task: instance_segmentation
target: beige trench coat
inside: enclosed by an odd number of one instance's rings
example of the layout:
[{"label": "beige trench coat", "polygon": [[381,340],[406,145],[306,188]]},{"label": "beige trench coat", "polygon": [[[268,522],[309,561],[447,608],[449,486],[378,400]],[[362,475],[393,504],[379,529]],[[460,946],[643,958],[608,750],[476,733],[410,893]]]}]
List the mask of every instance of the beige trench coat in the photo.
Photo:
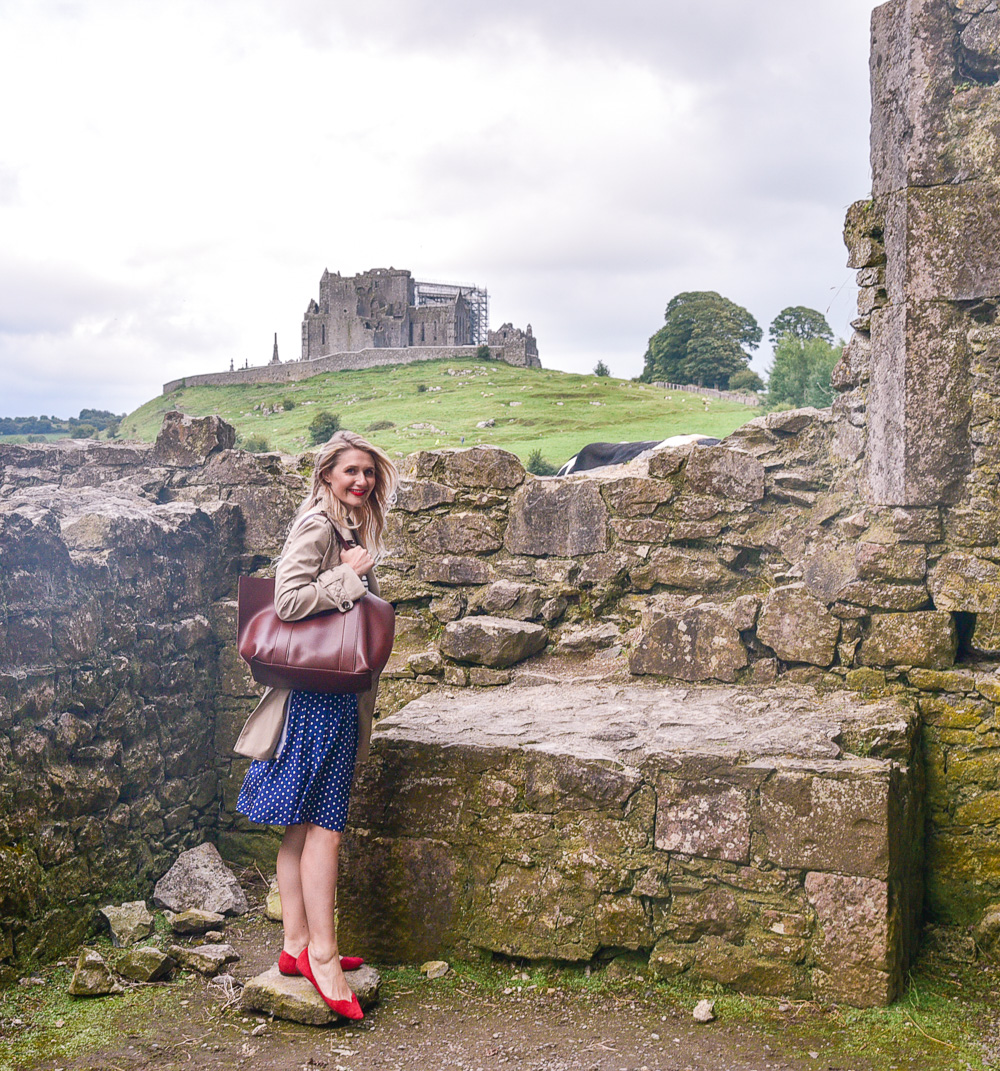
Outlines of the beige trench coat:
[{"label": "beige trench coat", "polygon": [[[346,612],[368,590],[377,595],[380,590],[373,570],[367,574],[368,589],[351,567],[340,564],[340,545],[335,535],[333,522],[323,510],[305,515],[290,533],[277,564],[275,576],[275,611],[282,620],[295,621],[324,610],[335,609]],[[358,694],[359,726],[358,763],[367,760],[378,682],[376,676],[370,690]],[[254,712],[263,714],[276,704],[285,710],[290,693],[288,689],[267,688]],[[340,528],[344,540],[355,541],[354,533]]]}]

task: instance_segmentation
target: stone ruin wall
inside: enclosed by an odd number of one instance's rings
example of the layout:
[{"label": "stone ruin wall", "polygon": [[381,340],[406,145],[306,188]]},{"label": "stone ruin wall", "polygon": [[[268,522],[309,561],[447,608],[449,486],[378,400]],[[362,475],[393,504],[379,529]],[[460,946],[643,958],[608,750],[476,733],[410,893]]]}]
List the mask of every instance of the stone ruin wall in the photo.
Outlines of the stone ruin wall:
[{"label": "stone ruin wall", "polygon": [[[518,672],[522,681],[543,680],[567,665],[606,681],[736,682],[752,690],[775,682],[857,693],[858,700],[895,695],[920,709],[927,780],[929,906],[938,918],[966,922],[1000,896],[1000,839],[994,807],[1000,741],[993,728],[1000,687],[988,661],[957,664],[956,616],[931,604],[956,586],[948,552],[948,511],[927,508],[884,510],[863,505],[853,468],[836,463],[829,448],[838,427],[829,413],[808,410],[757,418],[718,447],[666,452],[624,475],[560,480],[530,477],[512,455],[489,448],[416,454],[409,459],[390,534],[392,555],[381,571],[386,595],[399,604],[399,644],[382,686],[382,714],[436,689],[493,689],[515,673],[493,667],[454,637],[483,615],[540,626],[548,645]],[[7,965],[75,942],[88,929],[94,904],[127,891],[145,895],[176,851],[211,836],[230,858],[247,862],[273,855],[275,839],[232,813],[245,764],[228,751],[256,693],[233,649],[235,578],[270,561],[304,486],[298,463],[231,450],[233,431],[216,421],[174,417],[155,446],[103,444],[7,447],[2,451],[0,573],[7,622],[1,649],[0,766],[2,954]]]},{"label": "stone ruin wall", "polygon": [[[501,686],[511,671],[482,664],[473,648],[453,644],[484,615],[539,625],[548,646],[517,672],[522,679],[554,673],[568,659],[605,681],[731,682],[751,691],[775,682],[869,698],[892,697],[920,714],[919,753],[925,779],[927,909],[936,919],[967,924],[1000,898],[1000,674],[1000,513],[996,500],[1000,430],[1000,332],[983,228],[999,231],[992,217],[958,227],[949,205],[988,217],[997,201],[962,187],[992,182],[995,125],[978,121],[998,108],[996,86],[954,78],[979,62],[973,45],[997,20],[983,5],[899,0],[875,12],[876,198],[850,210],[847,233],[852,262],[862,273],[858,330],[837,373],[840,396],[832,412],[802,411],[757,418],[716,447],[664,453],[618,476],[537,479],[501,450],[425,453],[409,458],[383,574],[387,596],[399,602],[400,642],[380,696],[383,714],[427,693]],[[232,649],[235,578],[272,557],[303,486],[299,463],[232,451],[232,429],[186,418],[169,420],[157,444],[43,445],[0,449],[0,594],[5,612],[0,651],[0,964],[4,968],[73,943],[87,930],[95,902],[128,890],[145,894],[176,850],[213,835],[234,860],[274,851],[273,837],[251,829],[231,812],[243,767],[228,751],[254,693]],[[879,120],[897,106],[905,151],[917,162],[897,182],[878,161]],[[965,263],[977,265],[969,289],[949,288]]]},{"label": "stone ruin wall", "polygon": [[[295,382],[323,373],[408,364],[421,361],[477,357],[478,346],[436,347],[412,346],[403,348],[373,348],[347,353],[337,353],[309,360],[257,366],[218,373],[208,373],[183,377],[163,384],[163,395],[187,387],[201,385],[228,385]],[[500,346],[490,344],[490,360],[500,360],[517,367],[542,367],[536,353],[526,352],[524,340]]]}]

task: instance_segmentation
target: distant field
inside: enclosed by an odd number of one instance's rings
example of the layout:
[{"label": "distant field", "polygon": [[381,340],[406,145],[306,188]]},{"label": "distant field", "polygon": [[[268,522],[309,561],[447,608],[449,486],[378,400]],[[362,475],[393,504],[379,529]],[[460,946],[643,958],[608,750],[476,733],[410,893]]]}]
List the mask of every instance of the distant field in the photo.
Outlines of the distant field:
[{"label": "distant field", "polygon": [[[271,449],[295,453],[311,448],[308,427],[315,414],[324,409],[341,415],[341,426],[364,434],[392,455],[401,457],[418,449],[491,444],[510,450],[524,460],[537,447],[550,462],[562,463],[588,442],[662,439],[674,434],[697,433],[722,437],[760,413],[759,409],[682,392],[670,392],[626,380],[545,370],[516,368],[507,364],[470,358],[322,374],[296,383],[189,387],[151,400],[123,419],[118,437],[153,441],[166,411],[176,408],[193,416],[218,415],[235,426],[240,437],[263,436]],[[264,414],[261,409],[279,407],[286,397],[296,404],[291,410]],[[371,424],[390,420],[394,428],[367,432]],[[482,429],[476,423],[493,418],[495,427]]]}]

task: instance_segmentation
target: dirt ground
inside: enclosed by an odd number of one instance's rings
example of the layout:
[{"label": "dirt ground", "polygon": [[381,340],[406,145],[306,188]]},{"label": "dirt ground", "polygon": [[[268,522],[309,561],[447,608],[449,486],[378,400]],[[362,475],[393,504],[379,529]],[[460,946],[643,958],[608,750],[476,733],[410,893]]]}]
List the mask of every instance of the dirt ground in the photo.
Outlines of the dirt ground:
[{"label": "dirt ground", "polygon": [[[782,1006],[786,1022],[796,1029],[782,1030],[781,1016],[747,1018],[723,1009],[717,1021],[702,1026],[690,1017],[697,995],[679,1000],[626,975],[622,987],[578,978],[573,986],[530,974],[519,965],[506,963],[429,980],[412,971],[385,971],[381,1003],[359,1024],[319,1028],[272,1020],[244,1012],[238,1005],[238,989],[183,972],[174,982],[132,989],[123,996],[76,1002],[62,996],[69,971],[52,976],[47,999],[40,990],[36,1012],[30,1013],[32,993],[22,988],[20,1019],[10,1018],[11,1003],[0,1004],[0,1071],[180,1071],[192,1068],[357,1071],[452,1068],[473,1071],[507,1067],[533,1071],[787,1071],[807,1068],[828,1071],[871,1071],[885,1067],[965,1069],[967,1060],[922,1060],[908,1045],[893,1062],[841,1056],[825,1017],[812,1006]],[[242,956],[231,972],[240,983],[273,965],[280,947],[280,926],[265,919],[259,905],[246,918],[230,921],[225,937]],[[931,1045],[927,1056],[948,1057]],[[815,1017],[815,1030],[799,1020]],[[4,1053],[5,1041],[18,1043]]]}]

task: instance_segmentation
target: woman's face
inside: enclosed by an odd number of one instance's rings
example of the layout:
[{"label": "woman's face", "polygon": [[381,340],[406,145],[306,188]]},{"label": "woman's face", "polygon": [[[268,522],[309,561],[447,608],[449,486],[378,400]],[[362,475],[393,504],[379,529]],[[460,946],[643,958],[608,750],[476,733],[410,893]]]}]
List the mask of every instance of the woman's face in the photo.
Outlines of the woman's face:
[{"label": "woman's face", "polygon": [[347,507],[357,508],[366,501],[376,485],[376,472],[374,459],[369,453],[351,447],[339,454],[334,465],[324,477],[336,498]]}]

